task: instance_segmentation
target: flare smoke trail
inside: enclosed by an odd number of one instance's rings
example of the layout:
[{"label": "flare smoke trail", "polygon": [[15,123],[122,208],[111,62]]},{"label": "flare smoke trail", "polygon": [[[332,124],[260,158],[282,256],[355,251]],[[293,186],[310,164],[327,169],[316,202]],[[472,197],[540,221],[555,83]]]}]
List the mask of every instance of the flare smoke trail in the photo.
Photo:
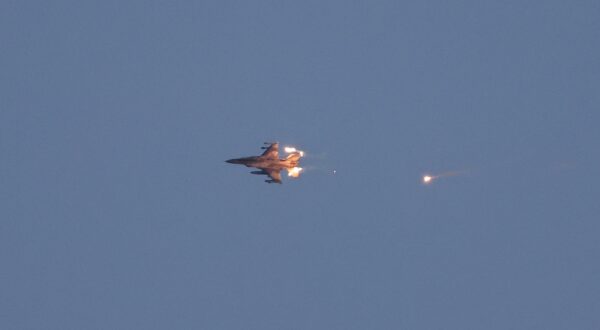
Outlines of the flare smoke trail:
[{"label": "flare smoke trail", "polygon": [[457,176],[466,173],[466,172],[467,171],[464,170],[460,171],[450,171],[438,174],[427,174],[423,175],[422,179],[422,183],[425,184],[430,184],[434,182],[432,181],[439,179],[439,178]]}]

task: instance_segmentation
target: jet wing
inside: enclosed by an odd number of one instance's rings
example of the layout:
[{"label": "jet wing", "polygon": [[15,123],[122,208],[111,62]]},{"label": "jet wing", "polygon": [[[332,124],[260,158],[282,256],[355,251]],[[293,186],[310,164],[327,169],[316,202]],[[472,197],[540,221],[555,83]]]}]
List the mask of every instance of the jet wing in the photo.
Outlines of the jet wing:
[{"label": "jet wing", "polygon": [[257,171],[251,171],[252,174],[261,175],[266,175],[270,177],[270,179],[269,180],[265,180],[265,182],[270,183],[282,183],[281,178],[280,170],[271,169],[263,168],[258,168],[261,170]]},{"label": "jet wing", "polygon": [[269,159],[279,159],[278,150],[278,143],[276,142],[269,145],[271,146],[267,147],[266,148],[266,149],[261,156],[262,157]]},{"label": "jet wing", "polygon": [[282,183],[281,175],[280,170],[263,169],[264,172],[271,178],[270,180],[266,180],[266,182],[271,183]]}]

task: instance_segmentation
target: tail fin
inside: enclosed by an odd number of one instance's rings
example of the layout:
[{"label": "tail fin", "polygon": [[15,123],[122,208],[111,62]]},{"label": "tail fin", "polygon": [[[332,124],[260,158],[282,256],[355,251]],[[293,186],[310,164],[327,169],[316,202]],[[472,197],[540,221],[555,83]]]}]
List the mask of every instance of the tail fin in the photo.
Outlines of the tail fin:
[{"label": "tail fin", "polygon": [[293,161],[291,162],[296,162],[303,156],[298,152],[294,152],[290,154],[286,157],[286,160]]}]

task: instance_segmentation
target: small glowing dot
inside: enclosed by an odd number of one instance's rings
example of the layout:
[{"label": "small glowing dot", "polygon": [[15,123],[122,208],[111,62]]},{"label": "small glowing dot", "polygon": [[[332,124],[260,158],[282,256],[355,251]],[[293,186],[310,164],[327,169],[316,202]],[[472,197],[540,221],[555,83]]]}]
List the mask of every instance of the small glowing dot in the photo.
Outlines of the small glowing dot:
[{"label": "small glowing dot", "polygon": [[423,176],[423,180],[422,178],[424,184],[430,183],[432,181],[433,177],[428,175]]}]

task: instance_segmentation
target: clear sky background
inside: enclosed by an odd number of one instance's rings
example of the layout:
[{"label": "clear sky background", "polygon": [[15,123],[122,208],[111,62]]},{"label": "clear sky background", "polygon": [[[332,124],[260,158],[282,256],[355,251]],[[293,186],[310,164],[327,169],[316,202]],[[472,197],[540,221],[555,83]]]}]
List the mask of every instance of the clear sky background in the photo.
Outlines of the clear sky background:
[{"label": "clear sky background", "polygon": [[[600,151],[600,3],[596,1],[236,1],[6,1],[0,2],[0,329],[598,329],[600,325]],[[299,146],[308,153],[302,161],[307,170],[300,179],[269,186],[244,167],[223,163],[226,159],[257,154],[264,140]],[[448,171],[465,171],[422,186],[421,175]]]}]

